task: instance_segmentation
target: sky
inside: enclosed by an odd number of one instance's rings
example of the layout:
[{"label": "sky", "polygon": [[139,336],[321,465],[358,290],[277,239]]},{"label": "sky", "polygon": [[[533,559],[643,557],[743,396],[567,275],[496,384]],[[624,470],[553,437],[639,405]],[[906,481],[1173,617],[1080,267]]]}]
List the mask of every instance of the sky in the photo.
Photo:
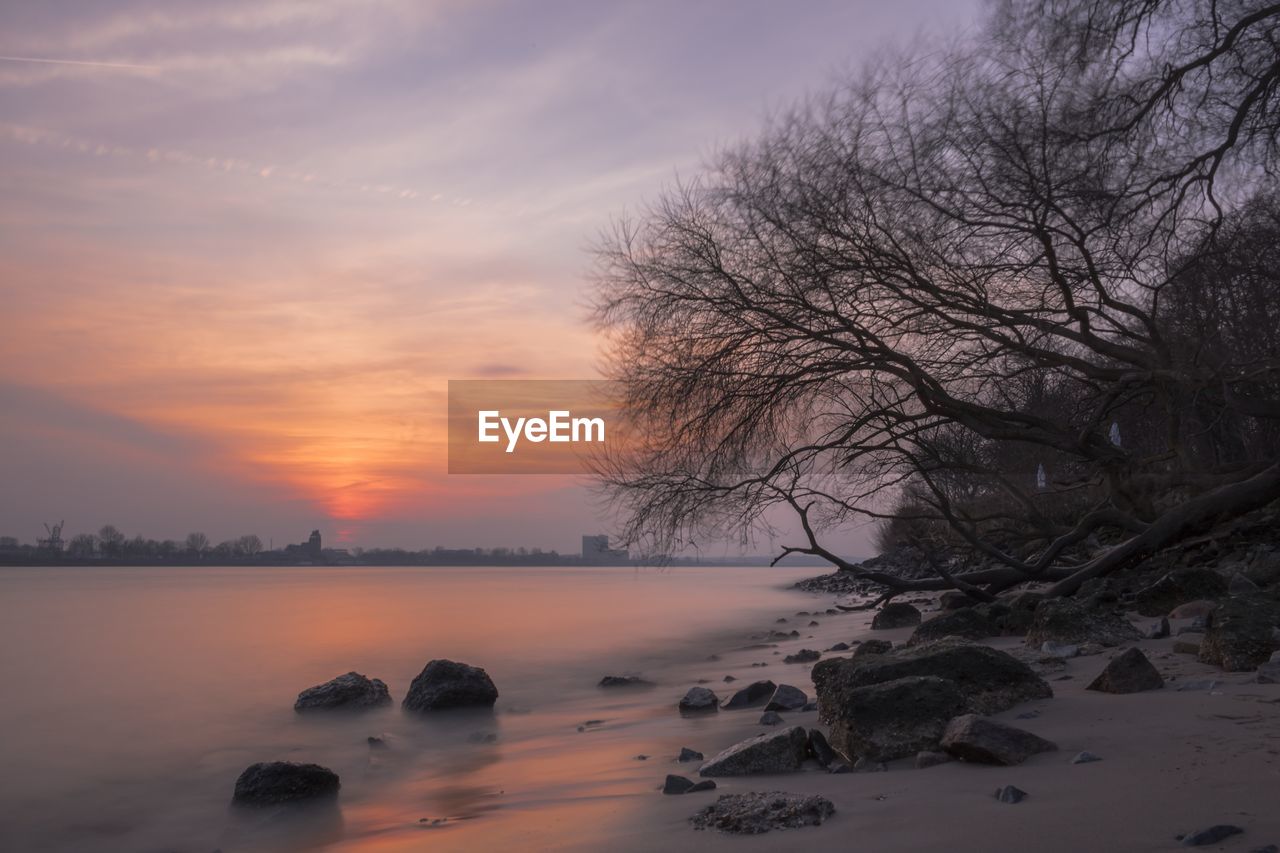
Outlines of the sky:
[{"label": "sky", "polygon": [[278,546],[319,528],[332,544],[418,547],[530,546],[576,553],[582,533],[610,530],[611,521],[589,483],[571,477],[446,474],[445,392],[448,379],[598,377],[599,346],[586,319],[592,241],[609,223],[705,163],[719,148],[754,135],[769,116],[890,48],[961,34],[974,26],[977,3],[919,0],[487,2],[483,0],[261,0],[200,3],[0,0],[0,533],[33,542],[46,522],[66,520],[66,535],[113,523],[128,534],[171,539],[199,529],[216,541],[251,532]]}]

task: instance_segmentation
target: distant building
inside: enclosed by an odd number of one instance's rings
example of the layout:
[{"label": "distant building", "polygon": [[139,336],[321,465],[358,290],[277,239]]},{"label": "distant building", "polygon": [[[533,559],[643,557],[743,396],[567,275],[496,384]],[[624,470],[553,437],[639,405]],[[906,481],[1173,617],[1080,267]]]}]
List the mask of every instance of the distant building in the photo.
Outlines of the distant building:
[{"label": "distant building", "polygon": [[322,551],[322,540],[319,530],[313,530],[305,547],[313,556],[318,557]]},{"label": "distant building", "polygon": [[582,540],[582,560],[584,564],[595,565],[625,563],[629,557],[627,549],[614,549],[609,547],[609,537],[605,535],[583,535]]},{"label": "distant building", "polygon": [[315,561],[322,557],[322,538],[319,530],[313,530],[306,542],[299,544],[290,544],[285,546],[283,554],[293,559]]}]

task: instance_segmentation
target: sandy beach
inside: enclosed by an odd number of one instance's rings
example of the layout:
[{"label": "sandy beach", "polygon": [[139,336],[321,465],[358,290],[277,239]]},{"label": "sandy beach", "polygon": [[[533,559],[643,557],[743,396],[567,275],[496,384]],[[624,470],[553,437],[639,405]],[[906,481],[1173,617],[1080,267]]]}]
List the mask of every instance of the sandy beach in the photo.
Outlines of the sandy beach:
[{"label": "sandy beach", "polygon": [[[652,795],[601,838],[570,846],[577,849],[663,850],[754,851],[833,849],[888,851],[1158,851],[1179,848],[1178,835],[1217,824],[1236,824],[1246,831],[1208,849],[1251,851],[1280,840],[1280,817],[1274,808],[1280,765],[1280,685],[1253,684],[1254,673],[1226,673],[1173,650],[1174,638],[1138,641],[1167,682],[1163,689],[1124,696],[1084,689],[1119,649],[1069,660],[1061,673],[1047,676],[1055,695],[993,716],[1056,742],[1060,750],[1035,756],[1019,767],[992,767],[955,762],[918,771],[909,758],[889,763],[886,771],[830,775],[813,764],[796,774],[718,779],[717,791],[673,796]],[[757,677],[792,684],[813,695],[809,665],[781,663],[782,656],[801,648],[820,649],[873,636],[900,643],[912,629],[870,631],[870,613],[808,616],[778,614],[789,623],[744,630],[744,646],[753,633],[798,627],[802,636],[768,649],[718,649],[719,660],[690,670],[689,676],[709,678],[721,696]],[[837,814],[823,825],[742,837],[691,829],[687,818],[722,793],[771,790],[820,794],[834,802]],[[645,767],[652,785],[659,786],[666,771],[696,777],[696,765],[671,764],[670,756],[682,744],[710,755],[762,730],[757,709],[719,712],[709,720],[684,721],[673,712],[651,724],[653,758]],[[992,792],[1009,783],[1031,795],[1016,806],[997,802]],[[784,712],[786,724],[817,725],[816,712]],[[1023,639],[1010,637],[990,641],[995,648],[1017,650]],[[1074,766],[1070,759],[1084,749],[1103,760]],[[814,596],[814,611],[825,611],[831,597]],[[732,685],[719,684],[726,674],[739,679]],[[1173,632],[1191,620],[1173,620]]]}]

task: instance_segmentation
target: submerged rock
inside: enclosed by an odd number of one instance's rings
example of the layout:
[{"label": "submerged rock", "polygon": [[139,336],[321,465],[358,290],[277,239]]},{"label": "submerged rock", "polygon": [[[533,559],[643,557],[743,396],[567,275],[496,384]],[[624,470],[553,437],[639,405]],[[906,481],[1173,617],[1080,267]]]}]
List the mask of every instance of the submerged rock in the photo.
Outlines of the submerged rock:
[{"label": "submerged rock", "polygon": [[695,785],[694,781],[682,776],[672,774],[668,774],[665,779],[662,791],[663,794],[683,794],[689,792]]},{"label": "submerged rock", "polygon": [[1051,599],[1041,603],[1034,612],[1032,623],[1026,635],[1026,645],[1034,647],[1042,646],[1047,642],[1078,645],[1092,642],[1107,646],[1114,646],[1140,639],[1140,632],[1119,613],[1113,610],[1091,606],[1085,602],[1068,599]]},{"label": "submerged rock", "polygon": [[329,769],[316,764],[285,762],[266,762],[250,765],[238,778],[235,784],[232,800],[233,804],[244,806],[275,806],[331,799],[337,796],[340,788],[339,776]]},{"label": "submerged rock", "polygon": [[749,707],[763,703],[774,693],[776,686],[774,682],[767,680],[760,680],[736,691],[728,700],[723,703],[722,708],[730,710]]},{"label": "submerged rock", "polygon": [[294,705],[294,710],[299,713],[323,710],[360,710],[389,705],[392,701],[387,685],[379,679],[371,679],[359,673],[352,671],[319,685],[308,688],[299,694]]},{"label": "submerged rock", "polygon": [[683,746],[677,758],[677,762],[701,761],[704,757],[702,753]]},{"label": "submerged rock", "polygon": [[872,630],[881,630],[911,627],[921,624],[921,613],[917,608],[910,604],[903,602],[891,602],[884,605],[877,613],[872,621],[871,626]]},{"label": "submerged rock", "polygon": [[721,795],[716,803],[703,809],[690,819],[695,829],[712,829],[735,834],[761,834],[776,829],[786,829],[820,825],[835,812],[834,805],[826,798],[815,795],[802,795],[774,791],[770,792],[751,792]]},{"label": "submerged rock", "polygon": [[807,663],[819,660],[821,657],[821,652],[810,649],[803,649],[793,654],[784,657],[784,663],[790,664],[797,663]]},{"label": "submerged rock", "polygon": [[781,684],[776,687],[765,708],[766,711],[784,711],[802,709],[808,702],[808,696],[801,690],[791,685]]},{"label": "submerged rock", "polygon": [[604,688],[637,687],[653,687],[653,683],[637,676],[629,676],[607,675],[602,678],[598,684],[599,687]]},{"label": "submerged rock", "polygon": [[1097,762],[1103,760],[1099,756],[1087,751],[1080,751],[1071,761],[1072,764],[1080,764]]},{"label": "submerged rock", "polygon": [[703,777],[718,777],[799,771],[807,755],[808,737],[804,727],[792,726],[778,731],[765,733],[742,741],[713,756],[699,771]]},{"label": "submerged rock", "polygon": [[698,713],[719,711],[719,699],[713,691],[704,687],[696,686],[689,689],[678,704],[679,711],[683,713]]},{"label": "submerged rock", "polygon": [[953,756],[969,762],[1010,766],[1020,764],[1033,755],[1043,752],[1058,750],[1056,744],[1027,731],[973,714],[956,717],[947,726],[941,741],[942,748]]},{"label": "submerged rock", "polygon": [[1087,686],[1087,690],[1119,694],[1126,694],[1163,688],[1165,682],[1154,666],[1140,649],[1135,647],[1129,649],[1112,659],[1094,681]]},{"label": "submerged rock", "polygon": [[444,659],[437,659],[429,662],[411,684],[401,706],[406,710],[419,712],[468,707],[492,707],[499,695],[495,685],[484,669]]}]

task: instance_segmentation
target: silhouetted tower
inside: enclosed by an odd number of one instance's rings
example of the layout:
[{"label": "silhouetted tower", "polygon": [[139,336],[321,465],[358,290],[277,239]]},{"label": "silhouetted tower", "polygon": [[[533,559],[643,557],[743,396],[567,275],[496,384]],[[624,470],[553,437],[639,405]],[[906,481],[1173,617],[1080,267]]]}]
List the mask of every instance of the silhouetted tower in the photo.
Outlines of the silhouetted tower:
[{"label": "silhouetted tower", "polygon": [[314,557],[319,557],[322,549],[322,540],[319,530],[313,530],[306,544],[306,548],[309,554]]}]

